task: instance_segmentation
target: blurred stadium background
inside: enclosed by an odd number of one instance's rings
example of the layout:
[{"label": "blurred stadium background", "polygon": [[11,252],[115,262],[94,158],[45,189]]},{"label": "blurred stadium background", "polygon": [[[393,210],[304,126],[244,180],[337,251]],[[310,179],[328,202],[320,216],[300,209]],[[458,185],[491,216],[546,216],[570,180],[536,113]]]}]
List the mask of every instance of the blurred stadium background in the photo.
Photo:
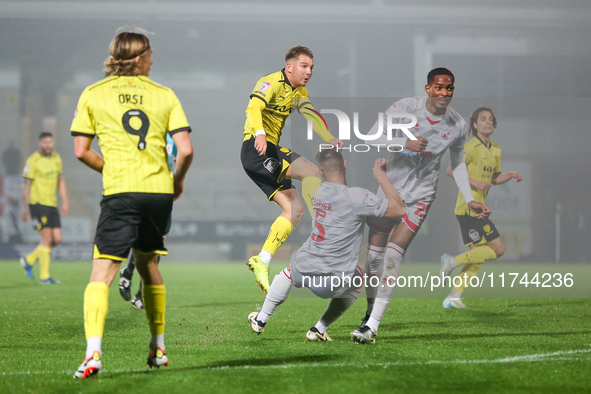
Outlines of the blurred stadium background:
[{"label": "blurred stadium background", "polygon": [[[456,90],[453,106],[467,118],[477,105],[492,106],[500,124],[492,139],[503,147],[503,170],[521,170],[526,181],[493,188],[488,199],[509,250],[501,260],[591,262],[590,158],[591,134],[587,118],[591,105],[591,6],[588,0],[467,1],[451,0],[444,3],[420,0],[410,3],[399,0],[265,1],[0,1],[0,169],[1,185],[0,258],[12,259],[38,242],[28,223],[21,223],[18,207],[11,206],[10,199],[20,195],[20,174],[25,159],[37,148],[37,137],[43,129],[56,135],[56,149],[62,156],[71,205],[70,215],[63,222],[64,244],[52,252],[56,260],[88,260],[101,196],[101,177],[78,162],[73,153],[73,139],[68,132],[78,97],[85,86],[102,78],[102,64],[108,55],[108,46],[118,27],[131,23],[154,33],[150,38],[154,49],[151,79],[175,89],[190,120],[196,156],[186,182],[186,194],[175,204],[172,230],[167,243],[173,261],[243,260],[256,243],[262,243],[272,220],[281,211],[269,202],[244,173],[239,160],[245,110],[250,92],[259,77],[283,68],[283,56],[289,47],[300,43],[315,51],[315,75],[308,86],[312,97],[371,97],[396,98],[423,93],[427,71],[436,66],[449,67],[456,76]],[[442,175],[437,199],[422,230],[407,256],[410,261],[436,261],[443,252],[454,253],[460,250],[458,226],[453,214],[457,190],[452,180]],[[364,184],[371,173],[354,170],[350,185]],[[297,245],[310,229],[304,222],[290,241]],[[385,98],[386,105],[375,110],[382,111],[394,100]],[[291,146],[286,136],[282,143]]]}]

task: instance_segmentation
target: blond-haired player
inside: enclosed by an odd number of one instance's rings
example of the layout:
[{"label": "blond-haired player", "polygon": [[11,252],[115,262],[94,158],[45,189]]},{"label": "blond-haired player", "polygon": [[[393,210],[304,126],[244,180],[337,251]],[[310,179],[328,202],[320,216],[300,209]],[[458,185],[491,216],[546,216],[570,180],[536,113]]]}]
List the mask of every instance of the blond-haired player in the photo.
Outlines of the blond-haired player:
[{"label": "blond-haired player", "polygon": [[322,120],[318,122],[313,122],[313,129],[324,141],[334,146],[343,146],[343,142],[331,135],[322,119],[309,101],[306,86],[313,74],[314,58],[311,50],[303,46],[294,46],[285,55],[286,68],[265,76],[258,81],[251,95],[247,109],[243,143],[241,150],[241,162],[246,173],[266,195],[269,201],[273,201],[279,205],[284,212],[273,223],[260,253],[248,260],[247,265],[254,274],[256,283],[267,294],[269,287],[269,265],[272,258],[304,216],[303,206],[291,181],[295,179],[302,182],[302,195],[311,215],[313,194],[321,183],[316,166],[292,150],[278,145],[285,122],[290,113],[296,110],[308,119]]},{"label": "blond-haired player", "polygon": [[[85,359],[75,374],[74,378],[84,378],[98,373],[102,367],[101,346],[108,306],[109,288],[119,270],[121,262],[126,260],[131,249],[135,256],[137,269],[143,281],[143,297],[151,335],[147,362],[150,368],[168,364],[164,343],[164,334],[166,303],[166,290],[157,264],[158,256],[167,254],[163,239],[169,228],[173,201],[183,193],[184,179],[192,160],[193,150],[189,135],[191,130],[181,104],[172,90],[156,83],[148,78],[152,63],[151,57],[152,51],[148,37],[140,31],[124,31],[111,41],[109,58],[105,64],[105,79],[87,87],[80,97],[71,129],[75,139],[75,154],[84,164],[103,175],[103,196],[94,244],[92,273],[84,294],[84,323],[87,342]],[[171,134],[178,150],[176,172],[172,173],[167,162],[166,132]],[[91,142],[96,135],[103,157],[91,149]]]}]

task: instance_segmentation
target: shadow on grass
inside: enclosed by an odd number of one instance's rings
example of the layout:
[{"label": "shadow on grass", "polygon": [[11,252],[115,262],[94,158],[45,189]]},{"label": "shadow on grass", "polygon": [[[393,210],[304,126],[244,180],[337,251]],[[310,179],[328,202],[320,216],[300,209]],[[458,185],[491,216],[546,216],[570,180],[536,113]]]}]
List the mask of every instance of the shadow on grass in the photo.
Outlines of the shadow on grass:
[{"label": "shadow on grass", "polygon": [[[219,307],[226,307],[228,306],[228,302],[219,302],[217,303],[208,303],[192,305],[173,305],[172,304],[171,309],[177,309],[196,308]],[[244,304],[253,305],[253,309],[255,309],[256,303],[257,302],[249,301],[236,302],[232,301],[232,306],[236,305],[240,305]]]},{"label": "shadow on grass", "polygon": [[[168,369],[163,368],[157,373],[182,373],[191,371],[224,369],[244,367],[245,368],[252,367],[282,365],[303,363],[312,365],[314,363],[337,361],[343,357],[332,355],[304,355],[302,356],[282,357],[254,359],[242,359],[218,361],[207,364],[188,367]],[[123,375],[139,375],[151,373],[151,369],[144,371],[132,371],[114,372],[106,374],[101,374],[101,379],[116,379]]]}]

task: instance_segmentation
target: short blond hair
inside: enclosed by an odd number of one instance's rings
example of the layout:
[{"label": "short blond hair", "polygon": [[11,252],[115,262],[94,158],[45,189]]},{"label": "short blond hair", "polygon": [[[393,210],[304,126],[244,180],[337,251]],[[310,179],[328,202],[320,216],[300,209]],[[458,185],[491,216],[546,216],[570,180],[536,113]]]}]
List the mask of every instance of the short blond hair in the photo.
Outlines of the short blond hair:
[{"label": "short blond hair", "polygon": [[106,76],[114,75],[123,76],[132,76],[137,75],[137,68],[138,64],[134,61],[137,56],[141,56],[147,53],[150,48],[150,41],[144,34],[132,32],[122,32],[113,39],[110,45],[110,56],[104,63],[105,67],[103,70]]},{"label": "short blond hair", "polygon": [[297,58],[301,55],[309,56],[312,60],[314,57],[312,51],[308,48],[304,46],[298,45],[289,49],[285,57],[285,61],[287,62],[292,59]]}]

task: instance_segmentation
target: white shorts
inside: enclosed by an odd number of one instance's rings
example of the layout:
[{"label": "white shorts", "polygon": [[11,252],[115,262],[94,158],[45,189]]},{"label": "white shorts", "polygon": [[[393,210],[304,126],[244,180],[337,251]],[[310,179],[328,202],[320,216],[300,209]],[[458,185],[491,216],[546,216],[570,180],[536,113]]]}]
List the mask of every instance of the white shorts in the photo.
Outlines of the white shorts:
[{"label": "white shorts", "polygon": [[[421,226],[429,210],[431,202],[417,202],[411,205],[406,205],[406,213],[401,220],[413,233],[417,233]],[[366,219],[366,221],[371,230],[378,233],[385,234],[389,234],[394,227],[398,222],[397,220],[381,217],[371,217]]]}]

